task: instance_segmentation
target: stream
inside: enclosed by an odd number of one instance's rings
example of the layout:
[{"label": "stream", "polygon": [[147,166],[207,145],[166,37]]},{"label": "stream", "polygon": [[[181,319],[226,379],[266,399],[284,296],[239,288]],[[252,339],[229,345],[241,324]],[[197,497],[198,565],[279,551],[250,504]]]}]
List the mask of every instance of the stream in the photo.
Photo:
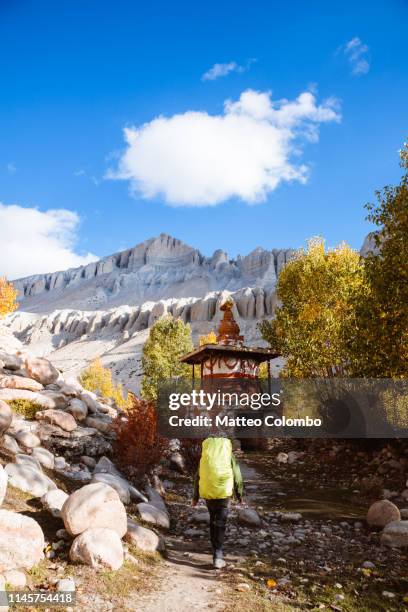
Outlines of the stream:
[{"label": "stream", "polygon": [[311,483],[307,483],[307,478],[302,472],[303,462],[296,463],[297,472],[290,480],[281,476],[281,468],[266,460],[265,454],[246,453],[239,461],[245,485],[246,501],[251,505],[261,506],[265,511],[274,511],[299,512],[306,518],[322,519],[338,521],[349,520],[360,520],[365,518],[367,508],[359,499],[359,493],[351,490],[325,486],[324,484],[317,487]]}]

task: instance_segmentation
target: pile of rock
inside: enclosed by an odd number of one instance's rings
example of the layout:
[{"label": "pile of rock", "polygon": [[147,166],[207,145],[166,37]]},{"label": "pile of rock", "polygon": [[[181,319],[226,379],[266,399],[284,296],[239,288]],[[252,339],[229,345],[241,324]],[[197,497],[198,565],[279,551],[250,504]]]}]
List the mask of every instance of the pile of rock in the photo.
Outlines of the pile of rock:
[{"label": "pile of rock", "polygon": [[408,520],[402,520],[401,514],[407,518],[407,512],[401,511],[395,504],[385,498],[374,503],[370,507],[367,514],[367,523],[372,527],[383,528],[380,539],[381,543],[390,547],[397,548],[408,547]]},{"label": "pile of rock", "polygon": [[[122,538],[140,549],[152,551],[161,550],[164,545],[162,539],[153,531],[138,525],[136,521],[127,517],[125,505],[135,500],[141,519],[166,529],[169,525],[169,516],[163,498],[154,488],[148,488],[146,496],[127,481],[109,458],[102,454],[110,450],[113,437],[112,421],[119,411],[117,407],[85,389],[75,380],[65,380],[49,361],[20,352],[15,354],[0,352],[0,448],[5,456],[14,458],[3,467],[0,463],[0,506],[6,496],[8,483],[36,498],[41,498],[42,505],[53,517],[62,519],[65,529],[56,532],[62,547],[70,540],[69,557],[71,561],[84,563],[96,569],[106,567],[115,570],[122,566],[126,549],[122,543]],[[34,519],[9,510],[0,509],[0,583],[3,579],[19,588],[25,585],[24,569],[29,569],[43,558],[43,550],[46,544],[41,527]],[[28,418],[13,413],[9,403],[22,398],[42,407]],[[69,494],[58,487],[52,479],[53,473],[69,477],[73,486],[78,482],[81,487]],[[7,572],[17,572],[18,576],[9,576]],[[66,456],[55,454],[56,449]]]},{"label": "pile of rock", "polygon": [[[0,435],[5,434],[1,442],[3,448],[13,453],[31,453],[42,445],[54,453],[63,454],[65,459],[83,456],[97,457],[110,452],[113,435],[112,421],[118,415],[118,409],[113,402],[84,389],[75,379],[65,379],[49,361],[43,358],[37,358],[22,352],[11,354],[0,352]],[[25,400],[40,408],[32,420],[11,413],[8,403],[16,400]],[[60,461],[47,467],[67,470],[66,462]]]}]

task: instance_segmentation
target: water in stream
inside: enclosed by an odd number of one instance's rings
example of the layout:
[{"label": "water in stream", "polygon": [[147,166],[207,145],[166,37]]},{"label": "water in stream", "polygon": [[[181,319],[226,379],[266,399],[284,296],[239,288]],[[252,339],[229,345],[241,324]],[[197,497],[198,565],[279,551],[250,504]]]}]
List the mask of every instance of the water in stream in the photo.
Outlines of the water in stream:
[{"label": "water in stream", "polygon": [[306,518],[318,518],[337,521],[354,519],[358,520],[364,518],[366,514],[366,505],[362,505],[357,494],[349,490],[326,487],[323,482],[320,488],[313,483],[307,483],[305,476],[299,469],[299,477],[282,478],[280,474],[280,468],[270,463],[265,463],[265,456],[246,453],[240,461],[241,469],[245,484],[246,500],[250,504],[262,506],[264,510],[271,511],[275,510],[291,512],[299,512]]}]

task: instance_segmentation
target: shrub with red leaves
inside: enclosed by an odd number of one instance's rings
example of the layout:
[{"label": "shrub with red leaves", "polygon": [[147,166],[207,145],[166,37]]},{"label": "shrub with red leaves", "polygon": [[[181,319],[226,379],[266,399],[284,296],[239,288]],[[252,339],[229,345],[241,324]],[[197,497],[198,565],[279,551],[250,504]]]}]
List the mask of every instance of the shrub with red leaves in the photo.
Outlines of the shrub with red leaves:
[{"label": "shrub with red leaves", "polygon": [[116,434],[116,439],[114,445],[114,456],[122,471],[140,480],[157,465],[168,447],[168,440],[158,435],[157,426],[157,416],[154,404],[133,396],[131,403],[125,414],[118,416],[113,423]]}]

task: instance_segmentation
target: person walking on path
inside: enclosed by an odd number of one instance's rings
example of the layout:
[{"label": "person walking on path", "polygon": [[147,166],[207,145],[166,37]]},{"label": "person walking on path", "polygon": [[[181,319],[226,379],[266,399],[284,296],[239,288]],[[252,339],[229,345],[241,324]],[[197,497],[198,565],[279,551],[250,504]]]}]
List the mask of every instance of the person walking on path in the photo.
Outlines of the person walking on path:
[{"label": "person walking on path", "polygon": [[203,441],[199,467],[195,479],[192,506],[196,506],[200,497],[205,500],[210,516],[210,536],[213,553],[213,563],[216,570],[225,567],[225,562],[223,558],[223,548],[230,501],[233,495],[239,502],[243,502],[243,482],[240,469],[232,451],[232,444],[230,439],[222,437],[210,437]]}]

